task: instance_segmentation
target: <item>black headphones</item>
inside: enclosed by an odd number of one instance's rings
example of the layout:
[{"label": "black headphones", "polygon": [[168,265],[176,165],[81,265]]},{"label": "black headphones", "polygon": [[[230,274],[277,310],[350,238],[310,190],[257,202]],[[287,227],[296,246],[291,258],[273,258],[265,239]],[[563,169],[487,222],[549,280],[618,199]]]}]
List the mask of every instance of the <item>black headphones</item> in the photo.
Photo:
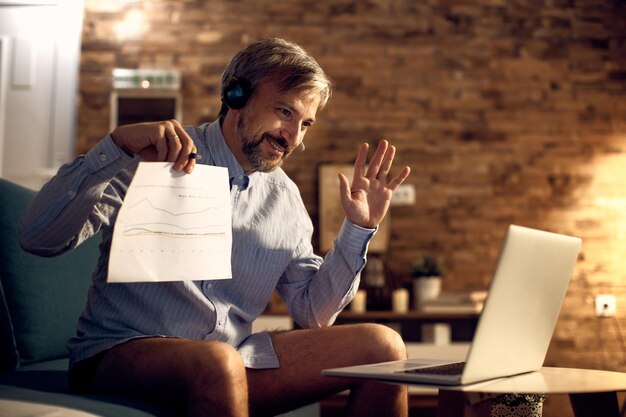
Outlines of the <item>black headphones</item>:
[{"label": "black headphones", "polygon": [[244,107],[252,94],[252,87],[249,81],[243,78],[232,79],[224,89],[223,91],[222,98],[223,103],[231,109],[240,109]]}]

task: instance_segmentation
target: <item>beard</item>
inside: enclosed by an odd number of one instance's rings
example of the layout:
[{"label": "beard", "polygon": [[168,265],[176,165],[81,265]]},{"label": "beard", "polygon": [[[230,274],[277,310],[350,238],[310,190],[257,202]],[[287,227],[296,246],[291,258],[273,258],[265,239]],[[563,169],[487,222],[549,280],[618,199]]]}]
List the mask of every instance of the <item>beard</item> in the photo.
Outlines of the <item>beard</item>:
[{"label": "beard", "polygon": [[[242,153],[244,154],[253,170],[260,172],[270,172],[281,166],[290,155],[294,148],[289,146],[288,142],[282,137],[272,135],[266,132],[256,136],[252,134],[247,133],[246,129],[250,119],[247,113],[243,113],[238,121],[236,130],[240,140]],[[282,155],[278,156],[267,155],[262,146],[264,141],[267,141],[282,149]]]}]

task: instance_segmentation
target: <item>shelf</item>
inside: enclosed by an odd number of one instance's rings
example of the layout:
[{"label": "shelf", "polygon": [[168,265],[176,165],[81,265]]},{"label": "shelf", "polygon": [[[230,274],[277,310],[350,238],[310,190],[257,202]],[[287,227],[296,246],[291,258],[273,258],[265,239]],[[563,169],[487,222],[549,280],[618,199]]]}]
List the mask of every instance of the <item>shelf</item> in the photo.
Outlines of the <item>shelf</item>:
[{"label": "shelf", "polygon": [[[407,342],[420,342],[424,340],[422,336],[422,325],[433,323],[446,323],[450,325],[451,337],[451,342],[467,342],[472,340],[478,321],[479,313],[437,312],[409,311],[405,313],[399,313],[391,311],[370,311],[362,313],[357,313],[349,311],[344,311],[339,314],[334,324],[377,323],[388,325],[398,331]],[[282,317],[286,318],[289,316],[284,312],[278,312],[265,312],[263,316],[274,317]],[[294,328],[299,328],[295,324]]]},{"label": "shelf", "polygon": [[479,317],[479,313],[451,312],[433,312],[411,311],[404,313],[399,313],[391,311],[370,311],[362,313],[357,313],[349,311],[342,311],[339,316],[340,319],[353,320],[419,320],[423,321],[452,320],[464,320],[462,319],[474,320]]},{"label": "shelf", "polygon": [[365,323],[367,322],[385,324],[397,330],[406,342],[419,342],[424,340],[423,333],[423,325],[437,323],[444,323],[450,325],[450,341],[455,342],[466,342],[472,340],[478,321],[479,313],[453,312],[435,312],[411,311],[404,313],[399,313],[391,311],[370,311],[362,313],[357,313],[349,311],[345,311],[340,313],[336,320],[336,324],[346,324]]}]

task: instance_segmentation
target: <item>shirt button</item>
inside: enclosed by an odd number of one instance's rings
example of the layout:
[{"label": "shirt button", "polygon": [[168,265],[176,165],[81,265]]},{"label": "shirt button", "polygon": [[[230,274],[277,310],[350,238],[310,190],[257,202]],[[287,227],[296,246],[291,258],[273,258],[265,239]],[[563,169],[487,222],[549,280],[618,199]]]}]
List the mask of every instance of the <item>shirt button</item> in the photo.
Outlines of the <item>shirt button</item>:
[{"label": "shirt button", "polygon": [[103,162],[107,160],[107,155],[103,153],[102,152],[99,156],[100,162],[101,160]]},{"label": "shirt button", "polygon": [[225,325],[224,324],[224,320],[219,320],[219,323],[217,323],[221,326]]},{"label": "shirt button", "polygon": [[76,194],[77,193],[73,190],[69,190],[71,191],[68,191],[67,195],[71,198],[74,198]]}]

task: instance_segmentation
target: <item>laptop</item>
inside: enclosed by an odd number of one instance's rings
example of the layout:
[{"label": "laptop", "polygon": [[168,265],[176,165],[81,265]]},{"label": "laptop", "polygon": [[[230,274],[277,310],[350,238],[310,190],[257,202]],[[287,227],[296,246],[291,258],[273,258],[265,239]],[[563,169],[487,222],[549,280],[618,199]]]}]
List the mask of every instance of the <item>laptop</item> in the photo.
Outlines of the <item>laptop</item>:
[{"label": "laptop", "polygon": [[532,229],[511,224],[506,233],[489,290],[467,357],[461,362],[427,359],[416,359],[330,369],[323,370],[322,374],[330,376],[366,378],[418,384],[453,385],[464,385],[538,370],[542,367],[575,264],[581,243],[579,238]]}]

